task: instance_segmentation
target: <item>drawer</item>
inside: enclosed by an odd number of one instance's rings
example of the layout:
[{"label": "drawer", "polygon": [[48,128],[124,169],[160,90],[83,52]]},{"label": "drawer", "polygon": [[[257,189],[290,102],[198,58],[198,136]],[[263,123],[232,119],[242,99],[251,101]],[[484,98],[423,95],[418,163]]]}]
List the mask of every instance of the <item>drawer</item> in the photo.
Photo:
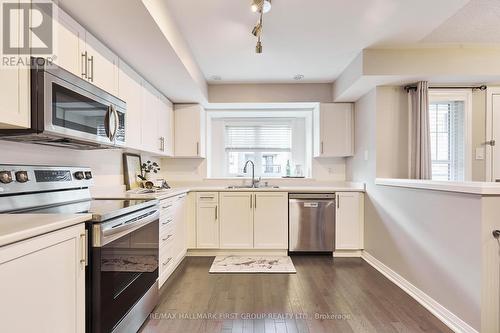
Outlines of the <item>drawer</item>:
[{"label": "drawer", "polygon": [[172,243],[175,236],[174,229],[169,229],[171,228],[167,229],[162,233],[159,236],[159,245],[160,249],[164,247],[168,244]]},{"label": "drawer", "polygon": [[172,213],[175,201],[175,198],[169,198],[160,201],[160,214],[167,214]]},{"label": "drawer", "polygon": [[217,203],[218,201],[218,192],[198,192],[196,195],[197,203]]},{"label": "drawer", "polygon": [[175,255],[173,247],[173,243],[171,243],[166,246],[160,249],[159,258],[159,268],[160,274],[167,270],[174,262],[175,258]]},{"label": "drawer", "polygon": [[160,231],[170,225],[174,225],[175,223],[174,217],[172,216],[164,216],[166,217],[160,216],[160,217],[159,223]]}]

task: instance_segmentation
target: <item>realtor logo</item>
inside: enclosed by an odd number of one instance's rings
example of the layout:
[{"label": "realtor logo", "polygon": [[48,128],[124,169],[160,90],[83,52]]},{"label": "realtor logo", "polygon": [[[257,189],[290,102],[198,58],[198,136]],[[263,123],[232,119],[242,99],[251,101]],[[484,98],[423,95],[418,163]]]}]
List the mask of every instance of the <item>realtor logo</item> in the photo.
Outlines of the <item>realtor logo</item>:
[{"label": "realtor logo", "polygon": [[2,50],[4,55],[49,55],[53,54],[53,6],[52,2],[17,2],[8,2],[2,1]]}]

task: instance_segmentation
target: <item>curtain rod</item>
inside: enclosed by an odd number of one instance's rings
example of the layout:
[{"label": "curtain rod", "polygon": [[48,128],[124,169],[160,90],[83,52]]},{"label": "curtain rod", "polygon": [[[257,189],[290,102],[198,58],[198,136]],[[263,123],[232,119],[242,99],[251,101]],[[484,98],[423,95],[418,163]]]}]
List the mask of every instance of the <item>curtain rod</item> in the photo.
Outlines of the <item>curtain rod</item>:
[{"label": "curtain rod", "polygon": [[[483,91],[487,89],[487,87],[486,85],[483,85],[479,86],[439,86],[429,87],[429,89],[466,89],[479,90]],[[415,86],[410,86],[405,86],[404,88],[406,92],[409,92],[411,90],[415,90],[418,88]]]}]

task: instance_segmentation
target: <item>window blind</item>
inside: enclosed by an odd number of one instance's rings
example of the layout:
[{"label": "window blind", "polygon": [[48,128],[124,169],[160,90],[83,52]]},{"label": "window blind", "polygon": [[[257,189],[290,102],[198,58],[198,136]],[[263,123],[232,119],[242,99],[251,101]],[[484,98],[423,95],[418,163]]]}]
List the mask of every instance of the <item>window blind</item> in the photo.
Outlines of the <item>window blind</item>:
[{"label": "window blind", "polygon": [[432,178],[435,180],[453,180],[457,181],[464,180],[465,176],[465,107],[463,101],[446,101],[431,103],[429,108],[430,116],[431,149],[432,169]]},{"label": "window blind", "polygon": [[288,124],[261,124],[257,125],[226,125],[226,150],[241,150],[264,151],[268,150],[277,151],[290,151],[292,146],[292,127]]}]

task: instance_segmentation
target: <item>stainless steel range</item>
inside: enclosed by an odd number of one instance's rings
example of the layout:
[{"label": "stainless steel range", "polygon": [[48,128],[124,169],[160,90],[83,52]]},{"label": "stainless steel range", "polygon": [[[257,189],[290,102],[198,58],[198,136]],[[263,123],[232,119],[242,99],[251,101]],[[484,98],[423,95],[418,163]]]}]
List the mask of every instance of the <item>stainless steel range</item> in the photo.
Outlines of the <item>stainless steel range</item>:
[{"label": "stainless steel range", "polygon": [[76,167],[26,166],[0,165],[0,213],[22,214],[27,213],[90,213],[94,217],[85,225],[88,236],[88,260],[86,272],[86,331],[99,333],[106,332],[136,332],[158,302],[159,209],[157,200],[92,200],[89,188],[93,183],[93,176],[90,168]]}]

